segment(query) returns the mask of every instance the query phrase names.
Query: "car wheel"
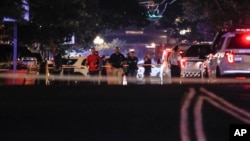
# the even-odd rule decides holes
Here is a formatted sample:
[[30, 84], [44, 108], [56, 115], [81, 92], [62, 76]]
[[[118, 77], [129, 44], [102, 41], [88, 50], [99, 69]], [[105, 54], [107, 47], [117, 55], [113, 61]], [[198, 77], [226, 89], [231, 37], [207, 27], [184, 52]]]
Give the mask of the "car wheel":
[[142, 81], [144, 76], [142, 75], [144, 74], [137, 74], [136, 78], [138, 79], [136, 80]]

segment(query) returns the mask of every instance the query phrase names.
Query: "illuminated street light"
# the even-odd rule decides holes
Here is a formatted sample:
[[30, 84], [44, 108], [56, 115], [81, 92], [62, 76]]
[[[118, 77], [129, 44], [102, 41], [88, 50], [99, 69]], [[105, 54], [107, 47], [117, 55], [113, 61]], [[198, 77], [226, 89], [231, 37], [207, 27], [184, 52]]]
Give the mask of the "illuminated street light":
[[155, 43], [151, 43], [152, 48], [155, 48], [156, 44]]
[[189, 27], [188, 29], [180, 30], [180, 35], [185, 35], [186, 33], [190, 33], [191, 31], [191, 29]]
[[99, 36], [97, 36], [94, 40], [93, 42], [95, 46], [96, 50], [100, 50], [104, 48], [105, 48], [105, 44], [104, 39], [103, 39]]
[[100, 45], [104, 43], [104, 40], [98, 36], [94, 39], [93, 43], [96, 45]]
[[149, 44], [151, 45], [146, 45], [146, 48], [155, 48], [156, 46], [156, 44], [154, 43]]

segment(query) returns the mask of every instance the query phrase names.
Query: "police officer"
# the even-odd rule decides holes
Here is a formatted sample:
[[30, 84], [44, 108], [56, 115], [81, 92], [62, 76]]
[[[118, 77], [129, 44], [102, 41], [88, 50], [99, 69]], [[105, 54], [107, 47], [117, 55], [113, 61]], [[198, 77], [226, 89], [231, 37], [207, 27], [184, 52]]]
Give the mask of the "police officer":
[[118, 85], [122, 85], [122, 77], [124, 73], [123, 66], [125, 62], [125, 56], [120, 52], [120, 48], [118, 47], [119, 46], [115, 47], [115, 52], [112, 54], [111, 55], [109, 59], [109, 61], [112, 67], [112, 76], [113, 76], [112, 80], [114, 80], [112, 84]]
[[128, 65], [127, 69], [128, 83], [133, 84], [131, 83], [135, 82], [135, 80], [138, 68], [137, 63], [138, 65], [138, 59], [135, 55], [135, 51], [131, 49], [128, 56], [126, 60], [127, 60], [127, 65]]
[[177, 78], [181, 76], [181, 56], [179, 52], [179, 48], [178, 45], [173, 48], [171, 53], [168, 59], [170, 65], [171, 73], [171, 77], [174, 78], [172, 77], [177, 77]]

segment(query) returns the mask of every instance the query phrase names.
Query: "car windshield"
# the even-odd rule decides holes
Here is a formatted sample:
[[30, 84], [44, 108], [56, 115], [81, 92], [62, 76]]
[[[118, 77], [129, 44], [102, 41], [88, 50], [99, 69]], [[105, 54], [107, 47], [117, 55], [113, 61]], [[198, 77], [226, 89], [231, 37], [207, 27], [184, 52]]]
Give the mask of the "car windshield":
[[63, 58], [62, 60], [62, 64], [65, 65], [72, 65], [78, 60], [76, 59], [69, 59]]
[[34, 53], [36, 52], [32, 52], [30, 56], [33, 57], [35, 57], [39, 63], [43, 62], [44, 60], [40, 52]]
[[22, 63], [23, 64], [27, 65], [36, 64], [36, 60], [23, 60]]
[[198, 57], [203, 58], [211, 52], [210, 49], [210, 45], [193, 45], [195, 46], [190, 46], [186, 51], [185, 53], [185, 57]]
[[242, 34], [238, 34], [234, 37], [231, 37], [229, 41], [228, 49], [250, 49], [250, 35]]

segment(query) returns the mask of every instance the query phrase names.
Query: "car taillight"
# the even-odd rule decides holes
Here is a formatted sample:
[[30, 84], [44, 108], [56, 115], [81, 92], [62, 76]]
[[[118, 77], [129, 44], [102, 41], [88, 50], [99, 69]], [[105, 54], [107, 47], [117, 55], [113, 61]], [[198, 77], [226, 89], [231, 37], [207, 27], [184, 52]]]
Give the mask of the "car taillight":
[[181, 65], [181, 69], [182, 68], [186, 67], [186, 63], [187, 63], [185, 59], [181, 59], [181, 63], [180, 61]]
[[225, 54], [226, 60], [227, 58], [228, 63], [234, 63], [234, 56], [232, 51], [226, 51]]

